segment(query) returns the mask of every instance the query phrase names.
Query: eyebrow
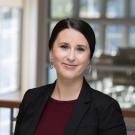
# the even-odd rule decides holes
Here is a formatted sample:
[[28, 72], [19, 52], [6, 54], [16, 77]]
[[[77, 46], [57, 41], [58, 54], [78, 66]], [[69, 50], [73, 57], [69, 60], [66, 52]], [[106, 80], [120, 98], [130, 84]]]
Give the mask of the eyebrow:
[[[89, 47], [87, 45], [81, 44], [77, 44], [77, 47], [82, 47], [87, 49]], [[65, 42], [59, 42], [58, 44], [60, 45], [65, 44], [65, 45], [69, 45], [69, 43]]]
[[57, 44], [62, 45], [63, 44], [68, 45], [68, 43], [66, 42], [60, 42]]
[[86, 45], [80, 44], [76, 45], [79, 47], [88, 48], [88, 46]]

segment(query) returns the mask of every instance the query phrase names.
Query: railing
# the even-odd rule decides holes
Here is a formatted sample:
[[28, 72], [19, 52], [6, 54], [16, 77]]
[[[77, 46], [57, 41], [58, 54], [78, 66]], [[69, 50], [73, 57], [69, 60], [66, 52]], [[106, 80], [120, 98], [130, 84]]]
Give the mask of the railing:
[[0, 100], [0, 108], [9, 108], [10, 110], [10, 131], [9, 129], [10, 135], [13, 135], [13, 123], [16, 119], [14, 116], [14, 110], [15, 108], [19, 108], [20, 102], [18, 101], [12, 101], [4, 100]]
[[131, 110], [123, 109], [122, 112], [124, 117], [133, 118], [135, 118], [135, 110]]
[[[15, 108], [19, 108], [20, 102], [21, 101], [12, 101], [4, 100], [0, 100], [0, 108], [9, 108], [10, 110], [10, 135], [13, 135], [13, 123], [16, 119], [14, 116], [14, 110]], [[135, 110], [129, 110], [123, 109], [122, 112], [124, 117], [130, 118], [134, 118], [135, 120]]]

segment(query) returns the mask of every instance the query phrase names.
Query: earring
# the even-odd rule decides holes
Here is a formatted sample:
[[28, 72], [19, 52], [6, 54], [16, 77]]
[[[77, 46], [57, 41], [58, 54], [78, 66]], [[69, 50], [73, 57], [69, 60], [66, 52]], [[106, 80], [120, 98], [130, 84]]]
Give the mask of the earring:
[[52, 61], [50, 61], [49, 66], [50, 69], [53, 69], [54, 66]]
[[92, 71], [92, 67], [91, 64], [89, 64], [88, 73], [89, 75]]

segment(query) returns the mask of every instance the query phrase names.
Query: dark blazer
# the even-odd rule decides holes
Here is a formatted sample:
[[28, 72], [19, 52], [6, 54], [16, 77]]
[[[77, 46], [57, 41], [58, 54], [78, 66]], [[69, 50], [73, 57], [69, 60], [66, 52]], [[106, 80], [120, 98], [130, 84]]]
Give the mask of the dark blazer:
[[[126, 135], [126, 129], [125, 125], [119, 105], [115, 100], [108, 96], [102, 93], [91, 88], [85, 80], [84, 79], [82, 88], [77, 102], [73, 110], [73, 112], [70, 120], [67, 126], [64, 131], [64, 135]], [[19, 109], [19, 111], [16, 123], [15, 131], [14, 135], [34, 135], [35, 130], [43, 110], [48, 100], [48, 99], [51, 95], [54, 87], [55, 87], [55, 83], [51, 84], [48, 84], [48, 85], [37, 88], [32, 89], [27, 91], [25, 94]]]

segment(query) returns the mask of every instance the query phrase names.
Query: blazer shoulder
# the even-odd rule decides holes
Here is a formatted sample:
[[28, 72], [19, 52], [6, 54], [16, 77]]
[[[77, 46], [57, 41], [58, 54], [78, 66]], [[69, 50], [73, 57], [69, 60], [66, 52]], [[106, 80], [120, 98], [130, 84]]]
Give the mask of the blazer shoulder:
[[45, 93], [50, 90], [53, 84], [46, 84], [48, 85], [44, 85], [39, 87], [28, 89], [25, 94], [28, 94], [33, 95], [38, 94]]
[[99, 125], [99, 127], [100, 131], [105, 133], [106, 134], [111, 134], [109, 133], [113, 134], [115, 132], [121, 135], [126, 135], [126, 128], [122, 113], [122, 111], [118, 102], [114, 99], [108, 95], [105, 94], [99, 91], [95, 90], [91, 91], [93, 92], [93, 104], [94, 110], [95, 108], [98, 115]]
[[92, 94], [92, 99], [93, 103], [95, 106], [96, 107], [102, 110], [103, 109], [109, 106], [116, 106], [114, 105], [119, 106], [119, 104], [115, 99], [108, 95], [104, 93], [94, 89], [91, 90]]
[[39, 99], [45, 97], [43, 96], [47, 96], [50, 95], [48, 94], [52, 92], [51, 91], [53, 88], [53, 84], [48, 84], [46, 85], [45, 85], [38, 87], [30, 89], [27, 90], [24, 95], [22, 100], [21, 105], [23, 105], [24, 107], [24, 105], [28, 106], [30, 104], [34, 103], [39, 100]]

